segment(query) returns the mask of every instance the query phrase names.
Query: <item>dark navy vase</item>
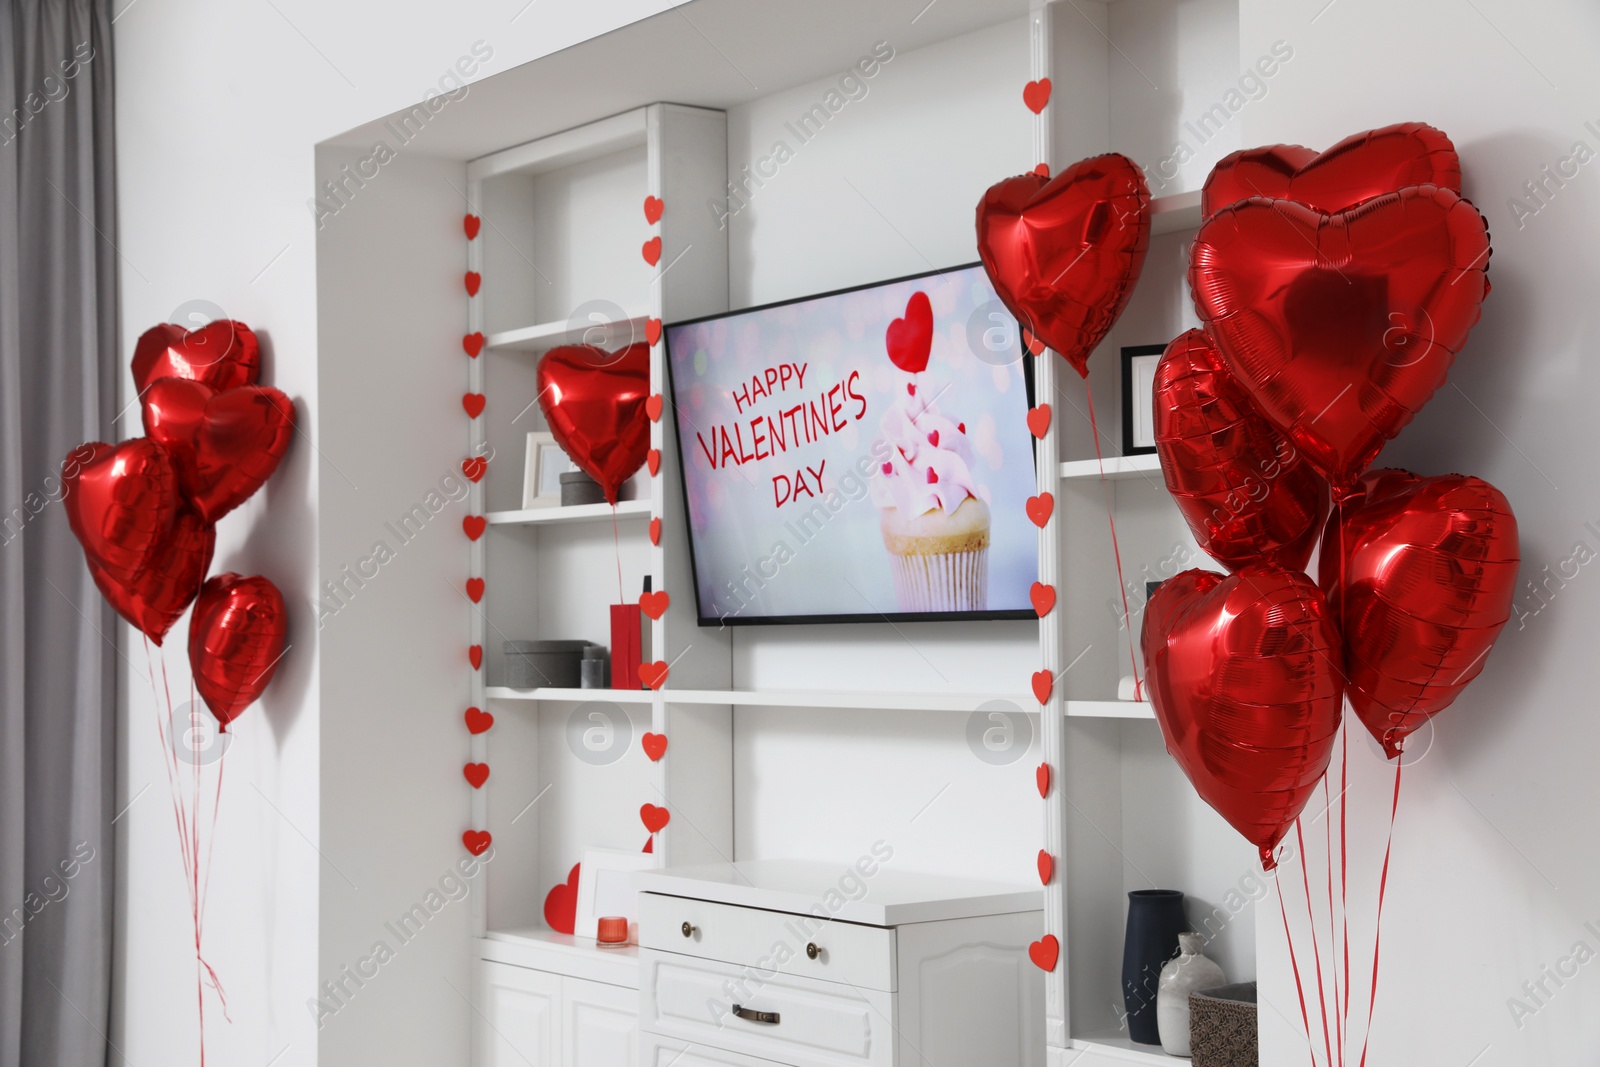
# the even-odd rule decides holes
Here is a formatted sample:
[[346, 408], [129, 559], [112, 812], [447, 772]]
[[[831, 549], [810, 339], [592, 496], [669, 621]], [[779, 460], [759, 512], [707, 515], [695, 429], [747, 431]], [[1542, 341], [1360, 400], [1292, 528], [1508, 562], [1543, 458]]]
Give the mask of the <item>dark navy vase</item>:
[[1133, 1042], [1160, 1045], [1156, 1005], [1159, 979], [1163, 966], [1179, 953], [1178, 935], [1188, 929], [1182, 891], [1157, 889], [1130, 891], [1125, 937], [1122, 977], [1127, 1029]]

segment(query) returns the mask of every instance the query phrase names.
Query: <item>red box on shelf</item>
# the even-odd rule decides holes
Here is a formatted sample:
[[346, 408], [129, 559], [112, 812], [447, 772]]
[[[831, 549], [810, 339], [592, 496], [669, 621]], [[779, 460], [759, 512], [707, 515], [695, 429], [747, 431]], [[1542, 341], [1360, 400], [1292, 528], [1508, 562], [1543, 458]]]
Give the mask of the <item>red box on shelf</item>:
[[641, 624], [642, 614], [639, 604], [616, 604], [610, 606], [611, 650], [611, 684], [613, 688], [633, 690], [642, 687], [638, 672], [641, 659]]

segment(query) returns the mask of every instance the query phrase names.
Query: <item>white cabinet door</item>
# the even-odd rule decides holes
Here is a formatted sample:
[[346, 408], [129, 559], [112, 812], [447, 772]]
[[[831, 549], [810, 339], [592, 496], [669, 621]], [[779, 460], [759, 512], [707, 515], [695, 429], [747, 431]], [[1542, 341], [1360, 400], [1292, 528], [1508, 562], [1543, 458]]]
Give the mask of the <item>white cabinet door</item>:
[[561, 1026], [562, 1067], [631, 1067], [638, 1061], [638, 1017], [639, 993], [633, 989], [565, 977], [561, 980], [563, 1003]]
[[720, 1050], [645, 1032], [642, 1036], [644, 1044], [644, 1057], [638, 1062], [643, 1067], [786, 1067], [772, 1061]]
[[474, 1022], [473, 1061], [476, 1067], [558, 1067], [560, 1060], [560, 1007], [563, 991], [561, 977], [534, 970], [481, 960], [477, 970], [478, 1002]]

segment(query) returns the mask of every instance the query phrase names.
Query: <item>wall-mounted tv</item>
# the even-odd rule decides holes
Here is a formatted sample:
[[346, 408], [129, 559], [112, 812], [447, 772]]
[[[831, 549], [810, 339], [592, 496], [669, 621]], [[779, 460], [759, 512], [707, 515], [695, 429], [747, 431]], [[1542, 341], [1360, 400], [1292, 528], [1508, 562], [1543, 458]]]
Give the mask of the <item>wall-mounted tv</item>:
[[1032, 439], [1026, 424], [1033, 379], [1015, 323], [977, 264], [667, 326], [667, 354], [700, 625], [1034, 618], [1028, 593], [1037, 576], [1037, 531], [1025, 514], [1025, 501], [1037, 490]]

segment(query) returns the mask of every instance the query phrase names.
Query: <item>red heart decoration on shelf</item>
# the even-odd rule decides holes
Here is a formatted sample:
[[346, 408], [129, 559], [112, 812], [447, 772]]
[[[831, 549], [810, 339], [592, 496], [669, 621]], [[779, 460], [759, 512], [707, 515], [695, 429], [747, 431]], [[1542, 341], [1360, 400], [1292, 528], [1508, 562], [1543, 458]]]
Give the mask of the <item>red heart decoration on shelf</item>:
[[1053, 586], [1037, 581], [1030, 586], [1030, 599], [1037, 615], [1042, 617], [1048, 614], [1053, 608], [1056, 602], [1056, 592]]
[[1050, 169], [1048, 164], [1041, 163], [1036, 165], [1032, 173], [1047, 179], [1050, 177]]
[[181, 326], [164, 323], [146, 330], [137, 341], [131, 364], [135, 387], [141, 396], [153, 381], [170, 377], [199, 382], [219, 391], [253, 385], [258, 379], [260, 358], [258, 337], [245, 323], [231, 320], [216, 320], [194, 331], [185, 331]]
[[475, 541], [481, 537], [486, 529], [487, 521], [484, 516], [467, 515], [463, 519], [463, 529], [470, 540]]
[[889, 358], [894, 365], [907, 373], [916, 374], [926, 369], [933, 339], [934, 322], [930, 299], [925, 292], [919, 290], [912, 293], [907, 302], [903, 317], [892, 319], [886, 331], [886, 347]]
[[463, 833], [462, 840], [465, 847], [473, 856], [481, 856], [492, 845], [492, 836], [488, 831], [468, 830]]
[[462, 767], [464, 776], [474, 789], [481, 788], [489, 778], [490, 772], [489, 766], [484, 763], [475, 763], [469, 762]]
[[1191, 249], [1189, 280], [1197, 311], [1236, 381], [1249, 393], [1255, 407], [1339, 489], [1350, 485], [1444, 382], [1452, 361], [1478, 318], [1488, 287], [1485, 269], [1491, 248], [1484, 220], [1473, 205], [1447, 189], [1420, 185], [1377, 197], [1348, 212], [1329, 216], [1287, 201], [1248, 200], [1222, 209], [1202, 226]]
[[651, 518], [649, 525], [649, 537], [652, 544], [659, 546], [661, 531], [661, 520], [658, 518]]
[[1157, 367], [1153, 388], [1154, 435], [1167, 487], [1200, 547], [1231, 571], [1252, 562], [1269, 562], [1294, 570], [1303, 569], [1317, 543], [1328, 508], [1328, 484], [1283, 435], [1256, 411], [1245, 390], [1236, 382], [1205, 332], [1191, 329], [1169, 343]]
[[641, 594], [639, 602], [641, 611], [652, 620], [659, 620], [666, 612], [670, 603], [669, 594], [664, 590], [659, 591], [647, 591]]
[[481, 668], [483, 656], [483, 650], [481, 645], [473, 645], [469, 647], [469, 660], [472, 666], [475, 670]]
[[476, 483], [481, 479], [486, 471], [487, 460], [481, 457], [472, 457], [462, 462], [462, 472], [471, 482]]
[[643, 823], [652, 834], [658, 832], [668, 825], [670, 821], [670, 813], [666, 808], [647, 803], [640, 808], [640, 816]]
[[667, 750], [668, 746], [668, 738], [664, 735], [646, 731], [641, 740], [642, 746], [649, 759], [654, 762], [660, 760]]
[[294, 405], [284, 393], [268, 387], [247, 386], [219, 392], [200, 382], [169, 378], [153, 381], [142, 397], [142, 416], [147, 435], [167, 450], [174, 463], [181, 491], [205, 522], [215, 522], [254, 494], [271, 477], [292, 441], [296, 420]]
[[467, 271], [464, 276], [464, 284], [469, 297], [476, 296], [480, 288], [482, 280], [481, 273], [473, 271]]
[[1341, 618], [1350, 705], [1391, 759], [1401, 752], [1409, 735], [1449, 705], [1478, 674], [1514, 606], [1520, 555], [1517, 523], [1505, 495], [1484, 480], [1460, 475], [1420, 478], [1403, 470], [1369, 470], [1330, 521], [1323, 537], [1319, 579], [1331, 610]]
[[1029, 958], [1037, 967], [1046, 972], [1054, 972], [1059, 958], [1059, 941], [1054, 935], [1046, 934], [1041, 939], [1030, 944], [1028, 951]]
[[592, 345], [561, 346], [547, 351], [538, 364], [539, 405], [557, 442], [573, 461], [600, 484], [609, 503], [616, 504], [621, 486], [645, 462], [651, 430], [644, 407], [650, 392], [649, 347], [636, 342], [612, 354]]
[[1032, 408], [1027, 415], [1027, 424], [1031, 434], [1038, 439], [1042, 439], [1048, 431], [1051, 421], [1052, 410], [1049, 404], [1045, 403]]
[[654, 394], [647, 398], [645, 406], [646, 413], [652, 422], [658, 421], [661, 415], [663, 408], [663, 398], [661, 394]]
[[647, 687], [653, 690], [659, 689], [666, 680], [669, 672], [668, 664], [664, 661], [656, 661], [652, 662], [639, 664], [637, 671], [639, 679], [644, 682]]
[[1274, 867], [1273, 850], [1299, 815], [1326, 770], [1341, 717], [1343, 652], [1341, 640], [1321, 591], [1304, 574], [1257, 563], [1228, 576], [1190, 569], [1162, 582], [1147, 604], [1141, 639], [1147, 691], [1168, 748], [1201, 797], [1258, 848], [1264, 866]]
[[981, 260], [1001, 300], [1024, 327], [1065, 358], [1085, 377], [1087, 359], [1119, 318], [1138, 279], [1149, 244], [1151, 198], [1141, 169], [1131, 159], [1113, 153], [1080, 161], [1049, 180], [1031, 172], [1002, 181], [987, 189], [977, 208], [977, 242]]
[[1053, 494], [1046, 492], [1030, 498], [1026, 501], [1025, 509], [1029, 519], [1038, 527], [1043, 528], [1049, 521], [1053, 512]]
[[1052, 84], [1049, 78], [1045, 78], [1035, 81], [1030, 81], [1023, 88], [1023, 100], [1028, 109], [1035, 114], [1040, 114], [1048, 104], [1051, 96]]
[[647, 343], [652, 346], [659, 342], [662, 331], [662, 321], [657, 318], [647, 318], [645, 325], [645, 333]]
[[1252, 196], [1290, 200], [1324, 213], [1338, 213], [1374, 197], [1416, 185], [1434, 185], [1461, 192], [1460, 160], [1449, 138], [1441, 131], [1422, 123], [1405, 123], [1352, 135], [1321, 154], [1303, 146], [1275, 145], [1243, 150], [1224, 157], [1211, 171], [1202, 190], [1202, 216], [1209, 217], [1222, 208]]
[[473, 603], [480, 602], [485, 590], [485, 583], [483, 578], [471, 578], [466, 581], [465, 586], [467, 594]]
[[651, 475], [655, 476], [659, 474], [661, 459], [661, 454], [659, 450], [651, 449], [647, 452], [646, 461]]
[[473, 214], [465, 214], [463, 221], [463, 226], [465, 234], [468, 240], [474, 240], [480, 231], [481, 221], [480, 217]]
[[463, 407], [470, 418], [475, 419], [479, 417], [485, 409], [486, 401], [484, 394], [472, 393], [465, 393], [462, 398]]
[[546, 926], [554, 932], [571, 935], [575, 928], [577, 896], [581, 864], [575, 864], [571, 869], [566, 882], [555, 886], [547, 893], [543, 909]]
[[1054, 678], [1052, 673], [1048, 670], [1038, 670], [1032, 675], [1031, 682], [1032, 690], [1038, 702], [1042, 705], [1048, 703], [1052, 693]]
[[1037, 861], [1038, 872], [1041, 884], [1048, 885], [1052, 878], [1054, 870], [1054, 858], [1045, 850], [1041, 849], [1038, 854]]
[[662, 251], [662, 239], [658, 236], [646, 241], [642, 247], [642, 255], [647, 264], [653, 267], [659, 263]]
[[467, 728], [472, 735], [478, 735], [486, 732], [493, 727], [494, 716], [476, 707], [469, 707], [464, 714], [464, 720]]
[[474, 332], [464, 335], [462, 345], [463, 349], [469, 357], [476, 358], [484, 348], [485, 338], [483, 332]]
[[653, 195], [646, 195], [643, 204], [643, 210], [647, 223], [652, 225], [658, 222], [662, 216], [664, 209], [664, 201]]
[[1036, 770], [1036, 785], [1041, 798], [1047, 798], [1051, 783], [1051, 769], [1049, 763], [1041, 763]]

